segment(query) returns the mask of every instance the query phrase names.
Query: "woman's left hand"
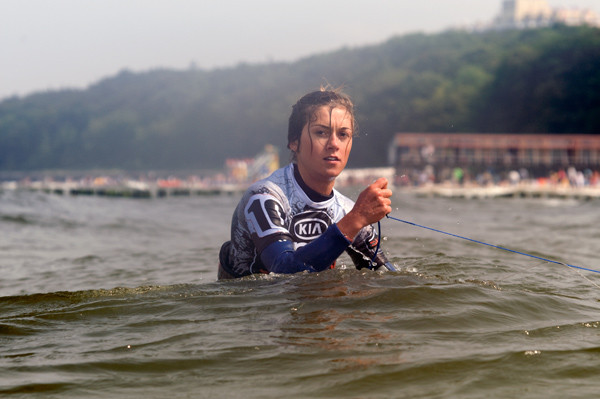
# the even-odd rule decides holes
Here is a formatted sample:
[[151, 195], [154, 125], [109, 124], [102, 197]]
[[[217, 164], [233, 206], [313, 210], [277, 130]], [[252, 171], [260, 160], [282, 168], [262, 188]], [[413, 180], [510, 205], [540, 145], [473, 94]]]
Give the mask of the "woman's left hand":
[[360, 193], [352, 210], [337, 223], [339, 229], [346, 237], [352, 241], [360, 229], [364, 227], [380, 220], [392, 211], [391, 202], [392, 191], [388, 187], [388, 181], [384, 178], [379, 178]]

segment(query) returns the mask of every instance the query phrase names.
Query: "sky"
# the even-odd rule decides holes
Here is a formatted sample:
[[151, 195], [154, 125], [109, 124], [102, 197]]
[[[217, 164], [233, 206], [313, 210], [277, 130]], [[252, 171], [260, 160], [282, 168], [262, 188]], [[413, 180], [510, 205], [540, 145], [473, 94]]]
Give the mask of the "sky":
[[[183, 70], [193, 66], [204, 69], [231, 67], [241, 63], [292, 62], [301, 58], [342, 48], [382, 43], [393, 36], [416, 32], [435, 33], [447, 29], [489, 22], [499, 13], [503, 0], [186, 0], [0, 0], [0, 99], [15, 95], [22, 96], [33, 92], [71, 88], [81, 89], [125, 69], [138, 72], [161, 68]], [[591, 9], [600, 14], [600, 0], [547, 0], [552, 7], [574, 7]]]

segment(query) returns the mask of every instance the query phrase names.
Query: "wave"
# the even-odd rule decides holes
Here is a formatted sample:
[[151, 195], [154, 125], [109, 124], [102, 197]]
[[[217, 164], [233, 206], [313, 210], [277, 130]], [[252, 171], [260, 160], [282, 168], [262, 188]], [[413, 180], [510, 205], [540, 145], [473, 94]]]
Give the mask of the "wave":
[[[398, 396], [400, 386], [404, 397], [476, 397], [508, 394], [518, 379], [520, 390], [527, 386], [528, 369], [534, 367], [536, 380], [547, 384], [566, 378], [574, 381], [562, 383], [557, 390], [573, 389], [578, 378], [584, 393], [596, 376], [585, 370], [598, 368], [597, 352], [598, 304], [593, 301], [550, 290], [531, 290], [526, 284], [504, 288], [482, 280], [465, 281], [452, 274], [462, 263], [457, 257], [441, 262], [435, 255], [424, 262], [408, 260], [403, 272], [393, 273], [341, 268], [313, 274], [251, 276], [243, 279], [202, 284], [151, 285], [0, 297], [0, 337], [6, 349], [0, 356], [4, 377], [0, 376], [1, 394], [77, 395], [83, 392], [101, 392], [107, 396], [163, 397], [176, 392], [186, 397], [201, 391], [203, 395], [218, 396], [244, 392], [244, 397], [279, 397], [284, 386], [291, 397], [317, 397]], [[256, 376], [272, 376], [270, 384], [256, 384]]]

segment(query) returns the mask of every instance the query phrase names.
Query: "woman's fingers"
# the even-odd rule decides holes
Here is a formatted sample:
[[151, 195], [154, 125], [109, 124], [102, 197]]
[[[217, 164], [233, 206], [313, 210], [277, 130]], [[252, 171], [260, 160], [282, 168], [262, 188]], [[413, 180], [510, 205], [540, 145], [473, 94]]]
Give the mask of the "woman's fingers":
[[379, 178], [360, 193], [352, 210], [343, 218], [337, 224], [341, 232], [352, 241], [355, 236], [361, 228], [374, 223], [380, 220], [392, 211], [391, 202], [392, 191], [387, 187], [388, 183], [386, 178]]
[[387, 187], [388, 183], [387, 179], [383, 178], [379, 178], [369, 186], [360, 194], [355, 206], [356, 210], [364, 216], [368, 224], [378, 221], [386, 215], [391, 212], [391, 201], [392, 191]]

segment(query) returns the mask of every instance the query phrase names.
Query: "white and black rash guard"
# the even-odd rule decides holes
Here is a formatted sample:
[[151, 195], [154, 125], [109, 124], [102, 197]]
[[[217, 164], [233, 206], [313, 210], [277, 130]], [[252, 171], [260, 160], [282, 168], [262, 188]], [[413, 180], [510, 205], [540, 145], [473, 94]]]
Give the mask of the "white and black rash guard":
[[362, 229], [352, 243], [341, 233], [336, 224], [352, 209], [354, 202], [334, 189], [330, 197], [325, 197], [310, 189], [302, 180], [294, 164], [290, 164], [278, 170], [268, 177], [255, 183], [245, 192], [232, 217], [231, 234], [231, 241], [224, 244], [220, 254], [220, 262], [223, 268], [234, 277], [240, 277], [256, 273], [294, 273], [302, 271], [319, 271], [332, 267], [339, 256], [346, 250], [351, 257], [357, 268], [368, 267], [378, 267], [389, 263], [380, 249], [376, 256], [378, 237], [371, 225]]

